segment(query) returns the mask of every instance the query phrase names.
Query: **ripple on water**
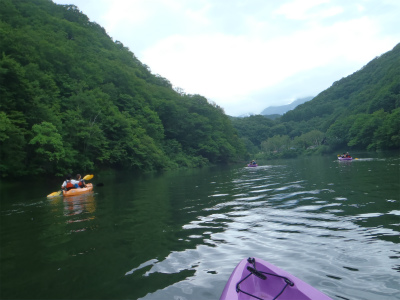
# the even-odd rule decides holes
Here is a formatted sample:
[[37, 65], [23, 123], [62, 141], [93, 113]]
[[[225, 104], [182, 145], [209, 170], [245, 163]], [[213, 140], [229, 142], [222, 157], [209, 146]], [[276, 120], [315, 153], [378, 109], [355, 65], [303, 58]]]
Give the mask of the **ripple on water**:
[[[260, 170], [242, 175], [238, 174], [238, 179], [233, 180], [232, 194], [217, 191], [210, 194], [209, 198], [218, 198], [219, 202], [214, 202], [202, 209], [198, 218], [184, 225], [183, 229], [188, 230], [187, 238], [194, 240], [202, 240], [204, 244], [179, 252], [173, 252], [169, 256], [153, 265], [147, 272], [148, 276], [161, 272], [181, 272], [186, 268], [195, 272], [196, 281], [187, 280], [174, 285], [181, 292], [176, 292], [182, 299], [191, 293], [195, 294], [196, 287], [203, 286], [216, 289], [205, 279], [211, 275], [215, 276], [213, 281], [221, 291], [232, 270], [242, 258], [250, 256], [262, 257], [297, 276], [331, 296], [343, 299], [371, 299], [371, 293], [383, 299], [400, 299], [396, 294], [396, 279], [383, 275], [389, 269], [396, 269], [395, 264], [381, 261], [379, 257], [399, 257], [399, 253], [395, 254], [382, 245], [386, 242], [376, 238], [379, 236], [399, 234], [395, 230], [381, 227], [364, 227], [358, 221], [381, 218], [385, 215], [399, 216], [400, 211], [395, 209], [386, 213], [376, 212], [364, 212], [347, 216], [342, 214], [350, 207], [363, 208], [368, 204], [354, 202], [350, 196], [337, 195], [336, 190], [321, 188], [304, 180], [285, 182], [286, 177], [281, 174], [264, 176], [260, 176]], [[374, 282], [380, 275], [380, 284], [365, 286], [365, 282]], [[336, 185], [331, 182], [330, 187]]]

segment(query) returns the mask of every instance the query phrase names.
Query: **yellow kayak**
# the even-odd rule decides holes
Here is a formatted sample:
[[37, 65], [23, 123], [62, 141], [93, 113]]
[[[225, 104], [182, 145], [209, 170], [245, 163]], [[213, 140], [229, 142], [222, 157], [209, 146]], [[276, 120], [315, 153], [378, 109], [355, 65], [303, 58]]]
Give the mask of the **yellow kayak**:
[[74, 196], [88, 193], [92, 191], [93, 190], [93, 186], [92, 183], [89, 183], [85, 185], [87, 186], [83, 188], [79, 188], [71, 189], [67, 191], [63, 191], [63, 196], [66, 197]]

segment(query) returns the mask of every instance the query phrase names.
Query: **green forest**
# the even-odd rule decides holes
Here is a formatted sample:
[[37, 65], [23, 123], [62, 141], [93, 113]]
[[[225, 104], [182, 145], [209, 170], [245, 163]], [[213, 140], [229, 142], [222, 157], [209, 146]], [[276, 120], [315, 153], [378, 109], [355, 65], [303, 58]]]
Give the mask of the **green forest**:
[[64, 175], [77, 170], [84, 172], [99, 168], [120, 168], [136, 170], [163, 170], [181, 167], [195, 167], [210, 164], [227, 163], [245, 159], [246, 151], [230, 120], [221, 108], [199, 95], [189, 95], [176, 92], [169, 81], [161, 76], [152, 74], [148, 66], [142, 64], [128, 48], [118, 41], [113, 41], [102, 27], [88, 19], [75, 5], [57, 5], [49, 0], [34, 0], [24, 1], [0, 0], [0, 147], [1, 151], [0, 172], [2, 177], [42, 174]]
[[92, 22], [75, 5], [57, 5], [50, 0], [0, 0], [0, 176], [4, 178], [31, 175], [62, 175], [78, 171], [83, 173], [102, 168], [124, 169], [144, 171], [162, 170], [239, 162], [252, 158], [263, 159], [296, 156], [302, 154], [320, 154], [356, 149], [377, 151], [400, 149], [400, 43], [392, 50], [376, 58], [354, 74], [340, 80], [308, 102], [274, 120], [259, 115], [243, 118], [227, 117], [222, 108], [200, 95], [185, 94], [175, 89], [167, 79], [152, 73], [149, 67], [138, 60], [132, 52], [119, 41], [114, 41], [99, 24]]
[[232, 118], [233, 123], [246, 146], [247, 150], [257, 158], [295, 157], [300, 154], [306, 154], [311, 155], [332, 153], [336, 151], [359, 150], [379, 151], [386, 150], [400, 150], [400, 43], [390, 51], [374, 59], [360, 70], [333, 83], [331, 87], [322, 92], [310, 101], [300, 105], [274, 121], [258, 116], [253, 116], [246, 118]]

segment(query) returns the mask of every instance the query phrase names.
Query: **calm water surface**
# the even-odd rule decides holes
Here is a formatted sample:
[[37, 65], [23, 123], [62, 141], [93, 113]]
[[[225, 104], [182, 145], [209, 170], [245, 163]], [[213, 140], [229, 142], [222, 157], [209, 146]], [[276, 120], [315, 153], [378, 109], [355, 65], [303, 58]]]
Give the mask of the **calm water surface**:
[[47, 199], [46, 195], [57, 190], [61, 183], [30, 183], [1, 184], [1, 224], [0, 299], [195, 299], [218, 299], [231, 272], [241, 259], [253, 256], [269, 261], [314, 286], [334, 299], [360, 299], [379, 300], [400, 299], [400, 158], [393, 157], [363, 158], [349, 162], [337, 162], [334, 157], [308, 158], [268, 162], [257, 168], [235, 166], [176, 172], [157, 175], [135, 176], [124, 173], [115, 174], [95, 174], [93, 184], [102, 182], [105, 186], [95, 188], [93, 194], [66, 199], [60, 198]]

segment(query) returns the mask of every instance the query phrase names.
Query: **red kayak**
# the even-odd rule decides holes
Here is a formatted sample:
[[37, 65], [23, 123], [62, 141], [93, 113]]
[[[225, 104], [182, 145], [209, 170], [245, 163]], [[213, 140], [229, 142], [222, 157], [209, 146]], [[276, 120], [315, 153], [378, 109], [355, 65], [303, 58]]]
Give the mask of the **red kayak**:
[[267, 262], [257, 258], [248, 258], [241, 261], [232, 273], [219, 300], [252, 300], [256, 299], [263, 300], [333, 300], [313, 287], [285, 271]]

